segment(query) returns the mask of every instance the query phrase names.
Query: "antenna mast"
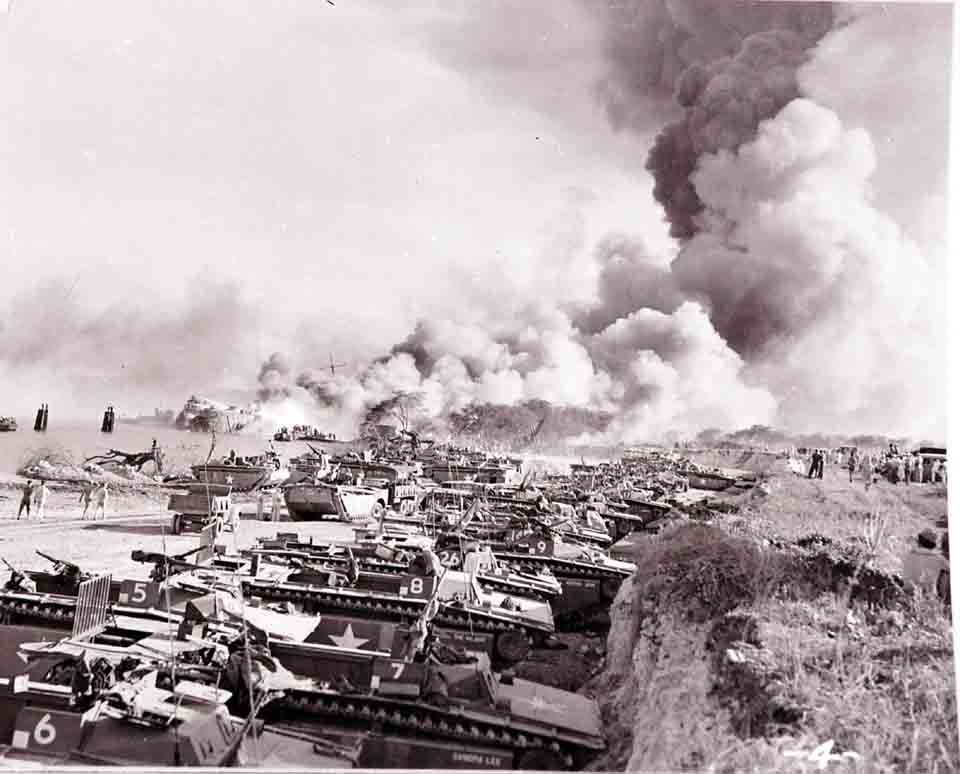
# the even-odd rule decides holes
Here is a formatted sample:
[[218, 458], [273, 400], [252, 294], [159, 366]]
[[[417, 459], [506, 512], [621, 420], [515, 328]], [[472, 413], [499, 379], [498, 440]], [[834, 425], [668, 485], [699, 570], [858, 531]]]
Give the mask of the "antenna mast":
[[332, 377], [336, 375], [336, 368], [341, 368], [347, 365], [344, 363], [335, 363], [333, 357], [332, 353], [330, 353], [329, 358], [329, 366]]

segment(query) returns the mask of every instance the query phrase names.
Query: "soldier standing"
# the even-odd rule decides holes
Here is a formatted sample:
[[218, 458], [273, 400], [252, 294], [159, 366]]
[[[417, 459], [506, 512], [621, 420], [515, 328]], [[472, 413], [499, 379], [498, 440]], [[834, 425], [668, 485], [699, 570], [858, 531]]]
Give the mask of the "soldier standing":
[[34, 486], [32, 480], [29, 479], [23, 490], [22, 496], [18, 511], [17, 520], [19, 520], [24, 510], [26, 510], [28, 519], [30, 518], [31, 504]]
[[281, 497], [280, 488], [274, 488], [272, 495], [272, 521], [276, 523], [280, 521]]
[[812, 456], [812, 463], [810, 477], [813, 478], [822, 478], [825, 459], [825, 453], [820, 449], [815, 449]]
[[105, 519], [105, 510], [108, 498], [108, 485], [105, 480], [97, 490], [93, 518], [96, 521], [98, 512], [101, 519]]
[[858, 465], [858, 453], [856, 449], [850, 451], [848, 460], [849, 482], [853, 484], [854, 475]]
[[241, 506], [236, 503], [230, 506], [230, 527], [234, 535], [238, 533], [240, 528], [241, 512]]
[[35, 503], [37, 507], [37, 518], [43, 521], [44, 517], [45, 504], [49, 489], [46, 485], [45, 481], [41, 480], [39, 486], [36, 490], [35, 497]]
[[93, 489], [92, 485], [88, 483], [82, 484], [80, 498], [80, 502], [83, 506], [81, 520], [85, 520], [92, 501]]

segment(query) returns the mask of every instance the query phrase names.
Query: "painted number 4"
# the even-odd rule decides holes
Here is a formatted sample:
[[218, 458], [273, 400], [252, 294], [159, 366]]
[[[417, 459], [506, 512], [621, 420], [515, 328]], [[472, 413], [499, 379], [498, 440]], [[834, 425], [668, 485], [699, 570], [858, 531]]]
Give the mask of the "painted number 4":
[[43, 715], [35, 727], [33, 734], [34, 740], [40, 745], [46, 746], [51, 744], [56, 740], [57, 732], [55, 727], [50, 721], [52, 716], [48, 713]]

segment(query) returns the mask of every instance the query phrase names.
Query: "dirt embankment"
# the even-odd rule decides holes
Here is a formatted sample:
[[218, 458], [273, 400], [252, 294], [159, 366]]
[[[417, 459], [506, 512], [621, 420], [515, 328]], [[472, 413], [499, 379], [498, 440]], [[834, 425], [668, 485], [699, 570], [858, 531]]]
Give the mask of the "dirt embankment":
[[613, 608], [604, 669], [583, 688], [602, 703], [610, 749], [591, 766], [596, 770], [808, 771], [813, 770], [903, 772], [955, 771], [960, 764], [951, 629], [948, 614], [937, 599], [916, 599], [903, 589], [898, 558], [918, 528], [943, 522], [947, 501], [933, 488], [863, 490], [832, 473], [822, 482], [777, 477], [766, 495], [741, 495], [739, 514], [720, 514], [708, 525], [691, 519], [635, 546], [638, 573], [622, 586]]

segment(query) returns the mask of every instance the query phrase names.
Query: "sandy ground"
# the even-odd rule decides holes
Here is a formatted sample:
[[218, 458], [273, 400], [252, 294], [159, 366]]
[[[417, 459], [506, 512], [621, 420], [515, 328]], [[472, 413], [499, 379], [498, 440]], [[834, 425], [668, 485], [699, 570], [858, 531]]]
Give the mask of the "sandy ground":
[[[757, 471], [766, 482], [760, 490], [749, 490], [733, 496], [691, 491], [691, 495], [737, 503], [743, 518], [780, 537], [791, 539], [819, 531], [832, 537], [851, 537], [862, 534], [866, 513], [889, 513], [890, 534], [886, 554], [880, 561], [892, 570], [899, 570], [899, 556], [913, 545], [917, 532], [926, 527], [945, 529], [947, 514], [946, 486], [940, 485], [895, 485], [882, 481], [866, 490], [861, 477], [850, 483], [847, 472], [836, 466], [827, 466], [823, 480], [813, 480], [787, 472], [785, 463], [770, 456], [724, 458], [723, 464]], [[165, 541], [169, 552], [183, 552], [197, 545], [197, 537], [168, 535], [171, 514], [166, 508], [170, 490], [159, 488], [135, 488], [111, 492], [105, 521], [80, 521], [79, 491], [73, 486], [51, 483], [44, 521], [16, 519], [23, 479], [15, 476], [0, 476], [0, 555], [15, 565], [36, 570], [48, 563], [34, 553], [36, 549], [77, 563], [93, 572], [109, 571], [124, 577], [142, 577], [149, 569], [129, 559], [132, 549], [161, 551]], [[256, 523], [253, 499], [241, 498], [242, 524], [236, 545], [245, 548], [261, 536], [272, 536], [278, 529], [271, 523]], [[331, 522], [304, 524], [284, 524], [281, 531], [294, 531], [323, 540], [349, 540], [352, 536], [352, 526]], [[223, 539], [233, 548], [233, 535], [225, 533]]]
[[[129, 556], [134, 549], [157, 552], [182, 553], [200, 544], [197, 535], [169, 535], [172, 514], [166, 509], [169, 493], [162, 491], [146, 493], [111, 493], [105, 520], [81, 520], [78, 490], [55, 485], [51, 487], [43, 520], [16, 517], [20, 496], [19, 489], [0, 489], [0, 556], [21, 569], [47, 569], [52, 565], [36, 554], [36, 550], [73, 562], [90, 572], [110, 572], [120, 578], [146, 578], [150, 570], [149, 566], [133, 562]], [[224, 532], [219, 540], [231, 549], [249, 547], [260, 537], [275, 535], [277, 531], [296, 532], [305, 537], [314, 536], [315, 540], [349, 540], [353, 538], [352, 526], [337, 522], [287, 523], [285, 511], [281, 515], [281, 524], [255, 521], [255, 505], [251, 502], [242, 502], [240, 534]], [[7, 576], [6, 568], [1, 568], [0, 579]]]

